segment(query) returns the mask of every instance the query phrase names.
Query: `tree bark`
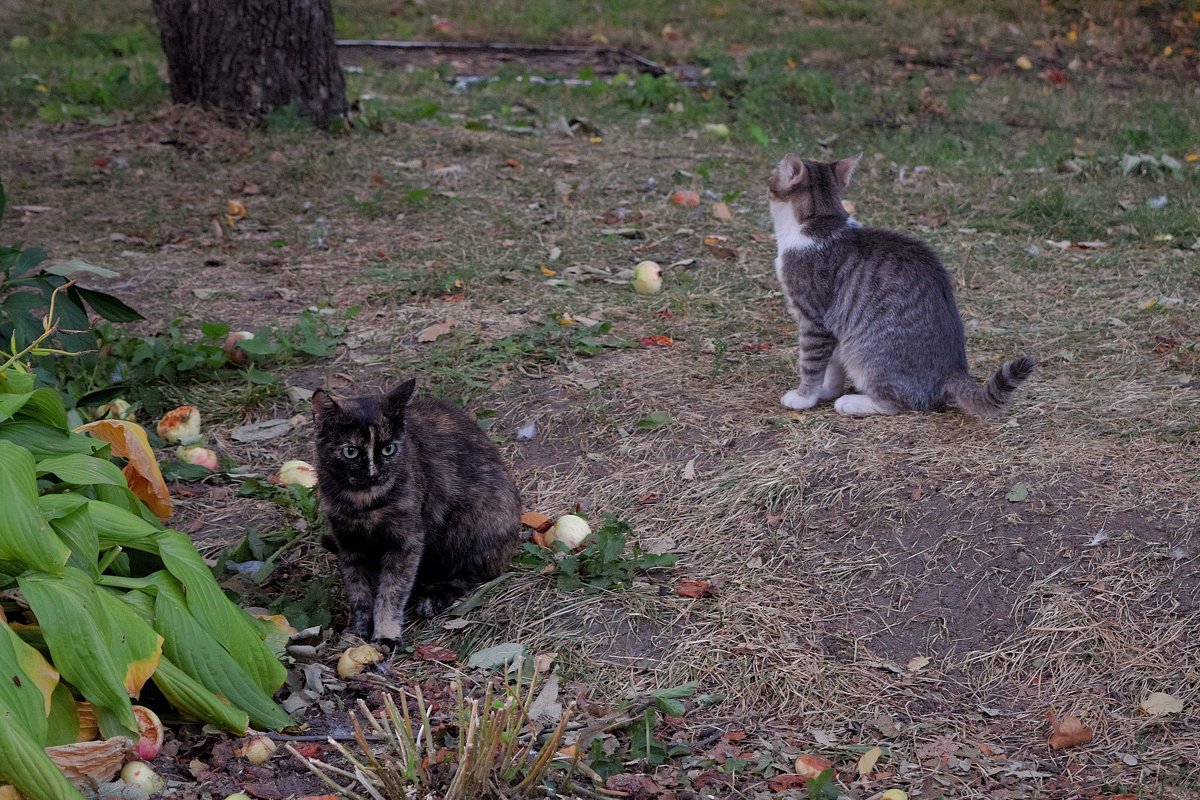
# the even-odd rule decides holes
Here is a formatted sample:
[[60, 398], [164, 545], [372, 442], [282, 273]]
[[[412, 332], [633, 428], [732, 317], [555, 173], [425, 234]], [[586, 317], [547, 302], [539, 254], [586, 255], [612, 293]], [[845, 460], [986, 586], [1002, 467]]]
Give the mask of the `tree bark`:
[[175, 102], [219, 108], [246, 119], [256, 119], [273, 109], [295, 102], [301, 116], [324, 128], [347, 111], [344, 79], [337, 60], [331, 0], [152, 0], [167, 61], [172, 98]]

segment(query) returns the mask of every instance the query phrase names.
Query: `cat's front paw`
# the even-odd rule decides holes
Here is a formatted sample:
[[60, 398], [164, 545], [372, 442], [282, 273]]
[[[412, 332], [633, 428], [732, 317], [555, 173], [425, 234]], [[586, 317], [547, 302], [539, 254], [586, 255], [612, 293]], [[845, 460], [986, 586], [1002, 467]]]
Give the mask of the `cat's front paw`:
[[820, 398], [817, 394], [809, 395], [802, 394], [797, 390], [792, 390], [781, 396], [780, 401], [784, 407], [794, 410], [807, 410], [816, 406]]
[[402, 638], [383, 637], [378, 637], [373, 640], [374, 644], [379, 645], [387, 649], [387, 654], [392, 655], [396, 653], [404, 647], [404, 643]]
[[352, 618], [343, 632], [343, 636], [357, 637], [366, 640], [370, 640], [373, 632], [373, 624], [369, 615], [363, 619]]
[[431, 595], [427, 595], [421, 597], [416, 600], [413, 606], [413, 611], [414, 615], [420, 618], [429, 619], [435, 617], [451, 604], [445, 598]]

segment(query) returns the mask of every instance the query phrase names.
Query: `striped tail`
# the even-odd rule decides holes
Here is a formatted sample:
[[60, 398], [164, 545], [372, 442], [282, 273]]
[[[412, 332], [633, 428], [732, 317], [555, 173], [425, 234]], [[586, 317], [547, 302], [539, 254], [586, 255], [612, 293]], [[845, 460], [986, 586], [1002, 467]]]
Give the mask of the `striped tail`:
[[944, 388], [953, 405], [977, 419], [986, 419], [998, 416], [1007, 408], [1014, 390], [1035, 372], [1036, 362], [1032, 357], [1025, 356], [1007, 362], [982, 386], [973, 378], [965, 373], [949, 378]]

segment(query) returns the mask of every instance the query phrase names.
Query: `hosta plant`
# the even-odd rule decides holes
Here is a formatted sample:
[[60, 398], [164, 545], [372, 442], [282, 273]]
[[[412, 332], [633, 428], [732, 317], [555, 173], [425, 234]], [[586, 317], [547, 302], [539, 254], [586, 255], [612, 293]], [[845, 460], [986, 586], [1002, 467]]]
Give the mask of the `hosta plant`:
[[[148, 681], [181, 713], [240, 734], [251, 724], [258, 729], [280, 729], [291, 721], [271, 697], [284, 681], [285, 670], [264, 641], [272, 626], [240, 610], [224, 594], [187, 535], [163, 526], [171, 504], [144, 431], [134, 423], [108, 419], [71, 431], [63, 402], [53, 389], [35, 387], [34, 375], [21, 361], [41, 340], [22, 351], [0, 356], [0, 784], [10, 783], [31, 800], [58, 800], [82, 797], [43, 750], [81, 738], [80, 701], [91, 704], [101, 738], [139, 737], [132, 703]], [[127, 462], [123, 470], [112, 459], [118, 455]]]

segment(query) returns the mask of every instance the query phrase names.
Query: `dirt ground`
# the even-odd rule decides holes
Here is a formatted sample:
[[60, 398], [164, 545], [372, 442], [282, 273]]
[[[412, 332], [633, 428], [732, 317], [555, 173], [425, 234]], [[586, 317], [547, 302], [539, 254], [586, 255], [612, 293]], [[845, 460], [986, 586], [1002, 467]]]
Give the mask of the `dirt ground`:
[[[476, 412], [487, 411], [531, 511], [620, 515], [643, 546], [680, 554], [677, 568], [643, 577], [628, 592], [560, 593], [548, 576], [518, 571], [465, 616], [413, 624], [411, 641], [441, 643], [463, 654], [500, 641], [553, 657], [572, 687], [605, 707], [633, 693], [690, 681], [725, 700], [672, 721], [662, 737], [706, 746], [651, 773], [679, 797], [805, 797], [804, 790], [772, 791], [760, 769], [726, 770], [712, 748], [722, 733], [743, 732], [742, 755], [785, 771], [802, 752], [830, 757], [853, 798], [900, 786], [917, 798], [1193, 797], [1200, 772], [1200, 380], [1196, 373], [1200, 271], [1196, 249], [1134, 240], [1103, 249], [1055, 248], [1034, 230], [981, 225], [1019, 203], [1028, 186], [1016, 170], [973, 180], [952, 169], [923, 168], [868, 151], [850, 196], [860, 220], [918, 231], [943, 254], [955, 280], [976, 375], [1027, 352], [1040, 368], [999, 421], [978, 424], [956, 413], [851, 419], [827, 407], [788, 413], [777, 398], [794, 384], [794, 332], [773, 275], [774, 246], [763, 196], [770, 159], [704, 132], [599, 123], [596, 133], [554, 125], [557, 114], [538, 112], [538, 135], [427, 119], [350, 137], [229, 129], [197, 110], [170, 109], [107, 127], [37, 124], [4, 133], [0, 146], [12, 203], [39, 206], [5, 228], [63, 258], [79, 256], [123, 273], [103, 286], [144, 312], [148, 332], [178, 314], [252, 329], [320, 305], [349, 326], [334, 357], [285, 373], [288, 386], [365, 392], [407, 374]], [[183, 797], [219, 797], [238, 789], [263, 800], [321, 793], [321, 784], [284, 756], [259, 769], [233, 758], [231, 742], [184, 727], [157, 763]], [[194, 389], [213, 409], [211, 436], [222, 454], [267, 474], [286, 458], [312, 458], [311, 426], [257, 445], [228, 436], [236, 424], [307, 412], [283, 397], [247, 408], [228, 381]], [[180, 486], [177, 523], [209, 554], [288, 521], [285, 511], [220, 485]], [[313, 739], [345, 725], [345, 699], [461, 670], [403, 657], [389, 669], [331, 691], [308, 711]], [[563, 346], [551, 356], [510, 356], [507, 342], [584, 335], [579, 317], [612, 323], [596, 356]], [[310, 542], [288, 556], [276, 580], [305, 583], [330, 572], [333, 563]], [[1047, 713], [1075, 715], [1095, 731], [1092, 743], [1063, 751], [1049, 749]], [[663, 294], [635, 296], [626, 271], [645, 258], [667, 267]], [[673, 205], [669, 193], [706, 169], [720, 174], [699, 207]], [[1183, 713], [1151, 716], [1138, 707], [1154, 691], [1180, 699]], [[716, 596], [692, 600], [674, 592], [684, 579], [711, 582]], [[220, 222], [229, 198], [243, 201], [249, 214], [231, 227]], [[854, 767], [873, 746], [884, 756], [865, 778]], [[425, 344], [415, 334], [450, 319], [454, 329]], [[655, 411], [671, 419], [656, 431], [636, 424]], [[1015, 130], [1017, 150], [1041, 134]], [[534, 422], [536, 437], [518, 441], [515, 430]], [[713, 216], [713, 204], [726, 198], [730, 219]], [[1179, 299], [1147, 311], [1146, 297]], [[1176, 191], [1195, 199], [1195, 175]], [[567, 332], [544, 333], [547, 318]]]

